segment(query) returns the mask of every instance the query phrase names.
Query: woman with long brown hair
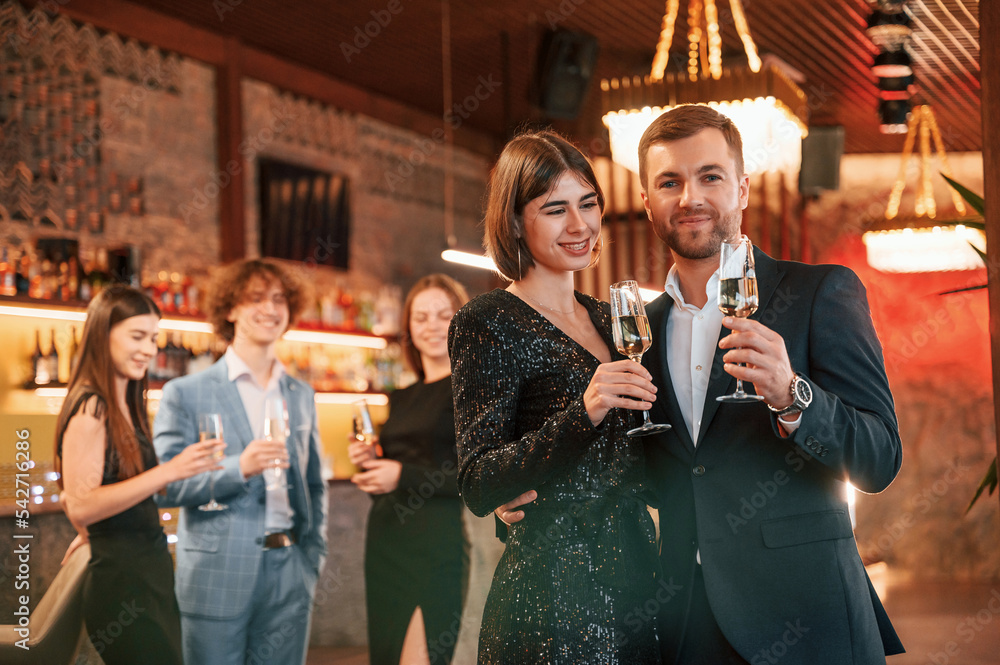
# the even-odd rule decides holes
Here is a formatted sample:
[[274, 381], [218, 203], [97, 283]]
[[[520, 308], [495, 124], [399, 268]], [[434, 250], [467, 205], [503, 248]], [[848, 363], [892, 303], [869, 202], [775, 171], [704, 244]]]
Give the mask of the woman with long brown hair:
[[211, 454], [223, 446], [217, 439], [194, 444], [165, 464], [159, 466], [152, 446], [146, 401], [147, 367], [156, 354], [160, 311], [147, 295], [126, 286], [111, 286], [90, 303], [82, 337], [80, 362], [73, 372], [56, 428], [56, 462], [65, 513], [79, 533], [70, 550], [89, 539], [92, 553], [84, 586], [84, 616], [89, 637], [106, 665], [145, 663], [181, 664], [180, 612], [174, 594], [173, 566], [153, 496], [171, 482], [217, 468]]
[[444, 274], [432, 274], [419, 279], [409, 292], [404, 305], [402, 346], [408, 364], [418, 377], [418, 383], [390, 394], [390, 415], [382, 429], [379, 441], [384, 456], [374, 458], [374, 447], [357, 441], [348, 448], [351, 461], [363, 470], [351, 478], [358, 487], [373, 497], [366, 535], [365, 572], [370, 665], [451, 663], [463, 608], [463, 589], [466, 576], [463, 510], [456, 483], [457, 460], [447, 333], [453, 314], [469, 299], [463, 286]]

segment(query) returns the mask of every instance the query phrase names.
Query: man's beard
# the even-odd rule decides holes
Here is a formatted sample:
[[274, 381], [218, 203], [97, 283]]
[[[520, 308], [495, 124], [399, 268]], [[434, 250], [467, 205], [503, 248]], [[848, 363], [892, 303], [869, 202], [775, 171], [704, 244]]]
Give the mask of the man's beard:
[[718, 255], [723, 241], [732, 238], [738, 233], [742, 219], [742, 210], [737, 209], [728, 213], [724, 219], [720, 220], [717, 212], [712, 214], [714, 224], [706, 234], [693, 235], [678, 224], [672, 225], [666, 236], [661, 238], [674, 254], [686, 259], [693, 260], [710, 258]]

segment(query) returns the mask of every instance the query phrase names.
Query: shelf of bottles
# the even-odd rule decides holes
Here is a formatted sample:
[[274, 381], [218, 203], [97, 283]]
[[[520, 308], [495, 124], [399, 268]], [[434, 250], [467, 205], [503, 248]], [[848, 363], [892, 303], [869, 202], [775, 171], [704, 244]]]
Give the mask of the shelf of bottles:
[[[278, 345], [278, 356], [290, 373], [316, 388], [318, 403], [349, 404], [363, 396], [375, 404], [386, 403], [385, 393], [410, 380], [403, 368], [401, 349], [396, 341], [401, 313], [400, 289], [388, 285], [374, 296], [367, 292], [356, 294], [337, 288], [322, 294], [309, 306], [295, 328], [287, 332]], [[35, 324], [33, 349], [22, 386], [42, 397], [62, 397], [78, 351], [87, 303], [124, 271], [121, 266], [135, 263], [129, 250], [99, 249], [92, 253], [68, 256], [52, 250], [51, 242], [46, 247], [0, 248], [0, 315], [23, 317], [52, 322]], [[144, 289], [157, 303], [163, 313], [159, 351], [149, 370], [151, 399], [159, 398], [159, 388], [170, 379], [207, 369], [225, 350], [225, 344], [213, 336], [211, 325], [203, 318], [200, 283], [186, 274], [162, 271], [154, 273], [132, 270], [129, 282]], [[109, 268], [109, 255], [119, 266]], [[64, 353], [70, 362], [59, 362]]]

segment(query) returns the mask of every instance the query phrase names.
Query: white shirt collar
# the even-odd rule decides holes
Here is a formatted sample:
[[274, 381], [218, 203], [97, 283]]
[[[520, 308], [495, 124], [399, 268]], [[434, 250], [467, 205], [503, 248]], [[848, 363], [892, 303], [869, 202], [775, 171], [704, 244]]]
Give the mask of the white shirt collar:
[[[234, 382], [238, 379], [245, 376], [255, 383], [257, 383], [256, 377], [245, 361], [235, 352], [232, 346], [228, 346], [224, 356], [226, 361], [228, 372], [228, 379]], [[269, 383], [276, 383], [286, 372], [285, 367], [279, 360], [275, 359], [271, 370], [271, 374]], [[262, 388], [267, 388], [267, 386], [259, 386]]]
[[[669, 270], [665, 283], [664, 290], [673, 300], [676, 305], [680, 307], [689, 307], [684, 298], [681, 291], [676, 263]], [[706, 284], [706, 295], [708, 299], [706, 303], [705, 307], [717, 307], [718, 291], [719, 269], [716, 269]]]

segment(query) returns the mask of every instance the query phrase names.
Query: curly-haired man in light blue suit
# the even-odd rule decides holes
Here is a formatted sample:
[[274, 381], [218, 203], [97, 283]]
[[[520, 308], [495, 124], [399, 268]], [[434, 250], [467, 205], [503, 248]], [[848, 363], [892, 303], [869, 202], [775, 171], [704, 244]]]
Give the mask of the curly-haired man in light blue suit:
[[[231, 343], [225, 355], [207, 371], [170, 381], [164, 388], [154, 427], [154, 445], [161, 461], [169, 460], [198, 437], [198, 414], [221, 413], [226, 448], [221, 470], [214, 475], [214, 498], [228, 507], [218, 511], [200, 511], [211, 495], [209, 473], [171, 484], [160, 503], [182, 507], [178, 529], [176, 591], [181, 610], [184, 660], [189, 665], [237, 665], [269, 662], [292, 664], [305, 662], [314, 589], [326, 555], [326, 486], [321, 473], [320, 445], [313, 389], [288, 375], [276, 357], [276, 343], [305, 305], [303, 290], [286, 268], [270, 261], [250, 260], [225, 267], [214, 281], [207, 311], [217, 334]], [[287, 445], [263, 437], [264, 403], [280, 395], [286, 405], [289, 425]], [[287, 472], [287, 488], [267, 489], [262, 472], [277, 459]]]

